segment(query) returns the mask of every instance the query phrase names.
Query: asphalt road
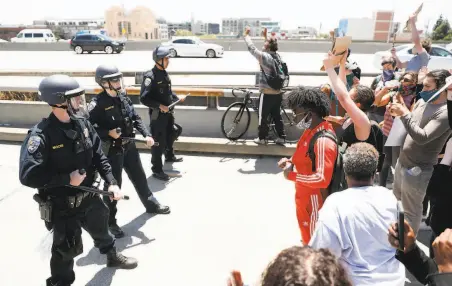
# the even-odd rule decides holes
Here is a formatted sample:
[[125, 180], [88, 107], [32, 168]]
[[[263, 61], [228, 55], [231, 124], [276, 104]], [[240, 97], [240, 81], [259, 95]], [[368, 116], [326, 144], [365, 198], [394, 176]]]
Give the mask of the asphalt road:
[[[296, 220], [293, 183], [285, 181], [276, 163], [279, 158], [258, 158], [250, 156], [230, 156], [184, 155], [184, 162], [173, 166], [166, 164], [164, 170], [178, 169], [182, 177], [173, 179], [165, 184], [150, 177], [150, 153], [140, 153], [143, 166], [148, 176], [148, 183], [158, 200], [172, 207], [172, 214], [165, 216], [152, 216], [145, 213], [130, 181], [124, 172], [122, 190], [132, 198], [128, 201], [119, 201], [118, 223], [126, 233], [126, 237], [117, 240], [117, 246], [124, 254], [138, 259], [140, 266], [130, 271], [105, 268], [105, 258], [93, 245], [93, 240], [87, 233], [83, 232], [84, 253], [77, 257], [75, 264], [76, 280], [74, 285], [108, 286], [132, 284], [138, 286], [144, 285], [165, 286], [175, 285], [200, 286], [223, 286], [230, 269], [240, 269], [247, 284], [253, 285], [272, 258], [282, 249], [299, 244], [299, 232]], [[38, 206], [31, 197], [35, 191], [21, 185], [18, 179], [19, 145], [0, 144], [0, 174], [3, 183], [0, 195], [0, 224], [4, 231], [0, 237], [3, 258], [0, 262], [0, 286], [44, 285], [44, 281], [49, 275], [50, 246], [43, 223], [39, 218]], [[418, 238], [422, 249], [428, 253], [426, 236], [430, 232], [424, 232]], [[406, 286], [422, 285], [407, 281]], [[409, 274], [407, 279], [413, 281]]]
[[[304, 41], [286, 40], [279, 42], [279, 48], [281, 52], [299, 52], [303, 53], [326, 52], [331, 48], [331, 42], [326, 40], [322, 41]], [[65, 42], [60, 42], [58, 43], [0, 43], [0, 51], [66, 51], [70, 50], [69, 44]], [[352, 43], [351, 48], [352, 53], [361, 54], [372, 54], [378, 51], [387, 50], [392, 46], [386, 43], [366, 42], [355, 42], [357, 43]], [[243, 40], [237, 40], [203, 40], [206, 42], [219, 44], [227, 51], [246, 51], [246, 46]], [[157, 41], [129, 41], [126, 45], [126, 51], [141, 51], [152, 50], [162, 41]], [[259, 47], [263, 45], [263, 40], [255, 40], [254, 43]]]

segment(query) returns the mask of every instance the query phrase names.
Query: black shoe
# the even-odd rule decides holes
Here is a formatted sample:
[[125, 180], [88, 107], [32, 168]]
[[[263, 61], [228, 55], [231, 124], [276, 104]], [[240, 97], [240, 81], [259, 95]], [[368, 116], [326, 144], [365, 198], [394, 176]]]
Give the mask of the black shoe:
[[114, 223], [110, 225], [109, 224], [109, 229], [112, 234], [113, 234], [115, 238], [121, 238], [125, 236], [125, 234], [121, 228], [115, 223]]
[[107, 267], [114, 267], [122, 269], [133, 269], [137, 267], [137, 261], [135, 258], [127, 257], [118, 252], [117, 252], [115, 248], [114, 248], [107, 253]]
[[172, 157], [165, 158], [165, 162], [170, 163], [175, 163], [182, 162], [183, 160], [183, 158], [181, 157], [177, 158], [176, 156], [170, 156]]
[[170, 177], [169, 179], [169, 176], [162, 171], [162, 172], [157, 173], [153, 173], [153, 177], [155, 177], [157, 179], [164, 181], [169, 181]]
[[154, 196], [152, 196], [152, 198], [148, 201], [148, 205], [146, 208], [146, 212], [152, 214], [169, 214], [170, 212], [170, 208], [167, 206], [162, 205], [156, 200]]

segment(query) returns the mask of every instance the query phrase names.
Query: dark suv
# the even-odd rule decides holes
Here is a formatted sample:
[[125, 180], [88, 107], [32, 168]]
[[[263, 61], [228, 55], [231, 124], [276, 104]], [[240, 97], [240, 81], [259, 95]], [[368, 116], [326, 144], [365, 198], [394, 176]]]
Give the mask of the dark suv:
[[76, 36], [70, 42], [71, 49], [75, 51], [78, 54], [82, 54], [85, 50], [89, 53], [96, 51], [104, 51], [108, 54], [111, 54], [115, 52], [119, 53], [123, 51], [125, 47], [125, 43], [123, 42], [113, 40], [106, 36], [99, 34], [84, 34]]

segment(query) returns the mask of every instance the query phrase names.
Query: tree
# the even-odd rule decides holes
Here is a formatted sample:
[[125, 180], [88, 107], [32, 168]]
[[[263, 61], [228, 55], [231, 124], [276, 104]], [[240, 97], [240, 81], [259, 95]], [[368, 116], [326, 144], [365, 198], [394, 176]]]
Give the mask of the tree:
[[[447, 38], [451, 32], [452, 32], [451, 27], [447, 19], [442, 19], [442, 17], [440, 17], [435, 25], [435, 27], [433, 31], [432, 38], [434, 40], [446, 40], [446, 36]], [[437, 26], [438, 22], [440, 22], [439, 25], [438, 24]]]
[[436, 22], [433, 28], [433, 32], [434, 31], [443, 23], [444, 19], [442, 13], [439, 18]]

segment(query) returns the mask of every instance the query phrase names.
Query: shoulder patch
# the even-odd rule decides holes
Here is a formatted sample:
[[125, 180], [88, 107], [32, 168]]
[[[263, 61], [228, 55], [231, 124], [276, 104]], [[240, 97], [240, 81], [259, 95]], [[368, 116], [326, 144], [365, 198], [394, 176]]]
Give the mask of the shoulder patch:
[[150, 85], [152, 81], [151, 79], [147, 77], [144, 82], [144, 84], [146, 87]]
[[97, 102], [93, 100], [89, 103], [88, 108], [88, 112], [90, 112], [96, 107], [97, 103]]
[[38, 148], [39, 147], [41, 142], [41, 138], [39, 136], [35, 136], [35, 135], [29, 138], [27, 145], [27, 149], [30, 154], [33, 154]]

